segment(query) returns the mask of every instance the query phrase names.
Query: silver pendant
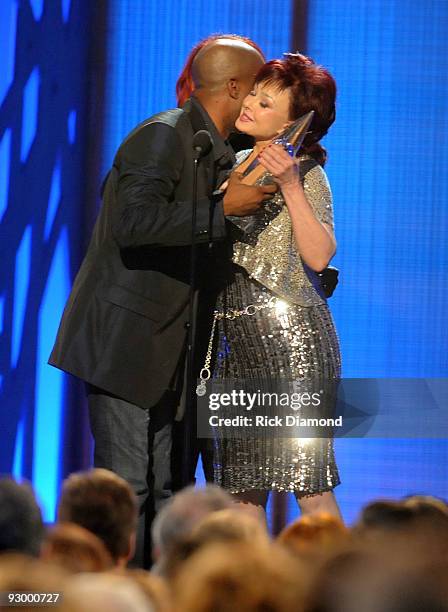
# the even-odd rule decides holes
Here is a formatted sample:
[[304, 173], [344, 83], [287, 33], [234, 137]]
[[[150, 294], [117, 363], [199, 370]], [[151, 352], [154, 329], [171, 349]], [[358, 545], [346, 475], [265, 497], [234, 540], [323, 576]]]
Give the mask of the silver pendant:
[[206, 393], [206, 385], [205, 381], [202, 381], [197, 385], [196, 390], [196, 395], [200, 397], [205, 395]]

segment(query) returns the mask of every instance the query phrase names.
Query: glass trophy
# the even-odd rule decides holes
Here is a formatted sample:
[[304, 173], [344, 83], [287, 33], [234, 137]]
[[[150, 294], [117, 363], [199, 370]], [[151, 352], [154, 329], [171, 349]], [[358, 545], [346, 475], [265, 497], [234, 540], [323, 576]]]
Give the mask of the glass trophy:
[[[289, 154], [293, 157], [297, 156], [303, 141], [308, 131], [314, 115], [314, 110], [311, 111], [300, 117], [272, 140], [272, 143], [282, 145]], [[250, 185], [255, 184], [266, 171], [260, 163], [254, 151], [243, 164], [244, 168], [242, 172], [242, 183]]]

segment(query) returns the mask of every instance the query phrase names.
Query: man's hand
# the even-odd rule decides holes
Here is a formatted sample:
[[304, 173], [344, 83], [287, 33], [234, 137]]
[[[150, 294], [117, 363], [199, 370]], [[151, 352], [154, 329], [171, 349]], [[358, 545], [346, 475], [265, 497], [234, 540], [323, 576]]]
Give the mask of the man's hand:
[[273, 184], [258, 186], [245, 185], [241, 183], [242, 175], [233, 171], [229, 178], [225, 196], [223, 200], [223, 209], [225, 215], [244, 216], [255, 213], [259, 208], [262, 202], [271, 198], [278, 189], [277, 185]]

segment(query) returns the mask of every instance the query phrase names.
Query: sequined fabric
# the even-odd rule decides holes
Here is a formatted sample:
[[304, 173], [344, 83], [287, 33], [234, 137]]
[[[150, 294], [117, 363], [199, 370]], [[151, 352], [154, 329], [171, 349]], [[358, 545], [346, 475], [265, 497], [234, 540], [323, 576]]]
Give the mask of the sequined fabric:
[[[232, 320], [224, 319], [218, 321], [218, 343], [214, 379], [242, 379], [266, 385], [281, 378], [288, 380], [318, 376], [329, 379], [337, 379], [340, 375], [340, 358], [338, 340], [331, 315], [326, 304], [310, 307], [283, 303], [281, 308], [267, 308], [257, 311], [254, 316], [242, 316]], [[308, 495], [333, 489], [340, 482], [333, 451], [333, 440], [324, 438], [305, 439], [252, 436], [235, 428], [234, 437], [216, 435], [214, 442], [215, 450], [215, 481], [233, 493], [255, 489], [264, 490], [293, 491], [300, 495]], [[221, 312], [240, 309], [242, 305], [267, 303], [273, 296], [271, 291], [249, 277], [245, 271], [237, 269], [233, 279], [218, 299], [217, 310]]]
[[[247, 271], [249, 275], [279, 295], [299, 305], [310, 306], [325, 303], [325, 297], [317, 274], [304, 263], [298, 253], [293, 239], [291, 221], [281, 193], [277, 192], [273, 198], [264, 204], [263, 208], [255, 215], [248, 218], [231, 218], [234, 228], [234, 236], [233, 261]], [[309, 156], [301, 156], [299, 166], [301, 179], [306, 197], [319, 220], [333, 227], [332, 195], [325, 172], [319, 164]], [[264, 173], [256, 184], [272, 183], [272, 176], [268, 173]], [[239, 153], [237, 160], [240, 164], [250, 151]]]
[[[314, 379], [338, 380], [340, 376], [340, 356], [337, 334], [317, 275], [302, 262], [294, 243], [290, 218], [280, 191], [254, 216], [242, 218], [232, 218], [234, 275], [218, 298], [216, 309], [220, 312], [238, 311], [251, 304], [267, 304], [273, 296], [284, 299], [283, 308], [262, 308], [253, 315], [218, 319], [218, 344], [214, 375], [217, 380], [236, 379], [267, 386], [279, 380]], [[331, 490], [340, 482], [333, 449], [333, 440], [324, 438], [283, 438], [270, 435], [250, 435], [247, 429], [235, 428], [234, 433], [224, 435], [217, 430], [214, 442], [215, 482], [234, 493], [255, 489], [262, 490], [293, 491], [298, 495], [308, 495]], [[310, 156], [301, 156], [300, 161], [300, 176], [307, 199], [319, 220], [333, 226], [332, 195], [323, 169]], [[267, 172], [259, 179], [258, 184], [271, 182], [273, 178]], [[238, 154], [237, 163], [241, 163], [251, 151]]]

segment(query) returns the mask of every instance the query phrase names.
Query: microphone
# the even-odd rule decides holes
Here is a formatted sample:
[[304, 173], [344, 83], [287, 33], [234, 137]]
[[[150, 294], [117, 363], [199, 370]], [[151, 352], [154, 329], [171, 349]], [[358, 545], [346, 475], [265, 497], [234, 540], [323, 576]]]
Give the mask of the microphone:
[[199, 130], [194, 134], [193, 139], [193, 148], [195, 152], [194, 157], [198, 160], [206, 155], [211, 151], [213, 144], [212, 138], [209, 132], [205, 130]]

